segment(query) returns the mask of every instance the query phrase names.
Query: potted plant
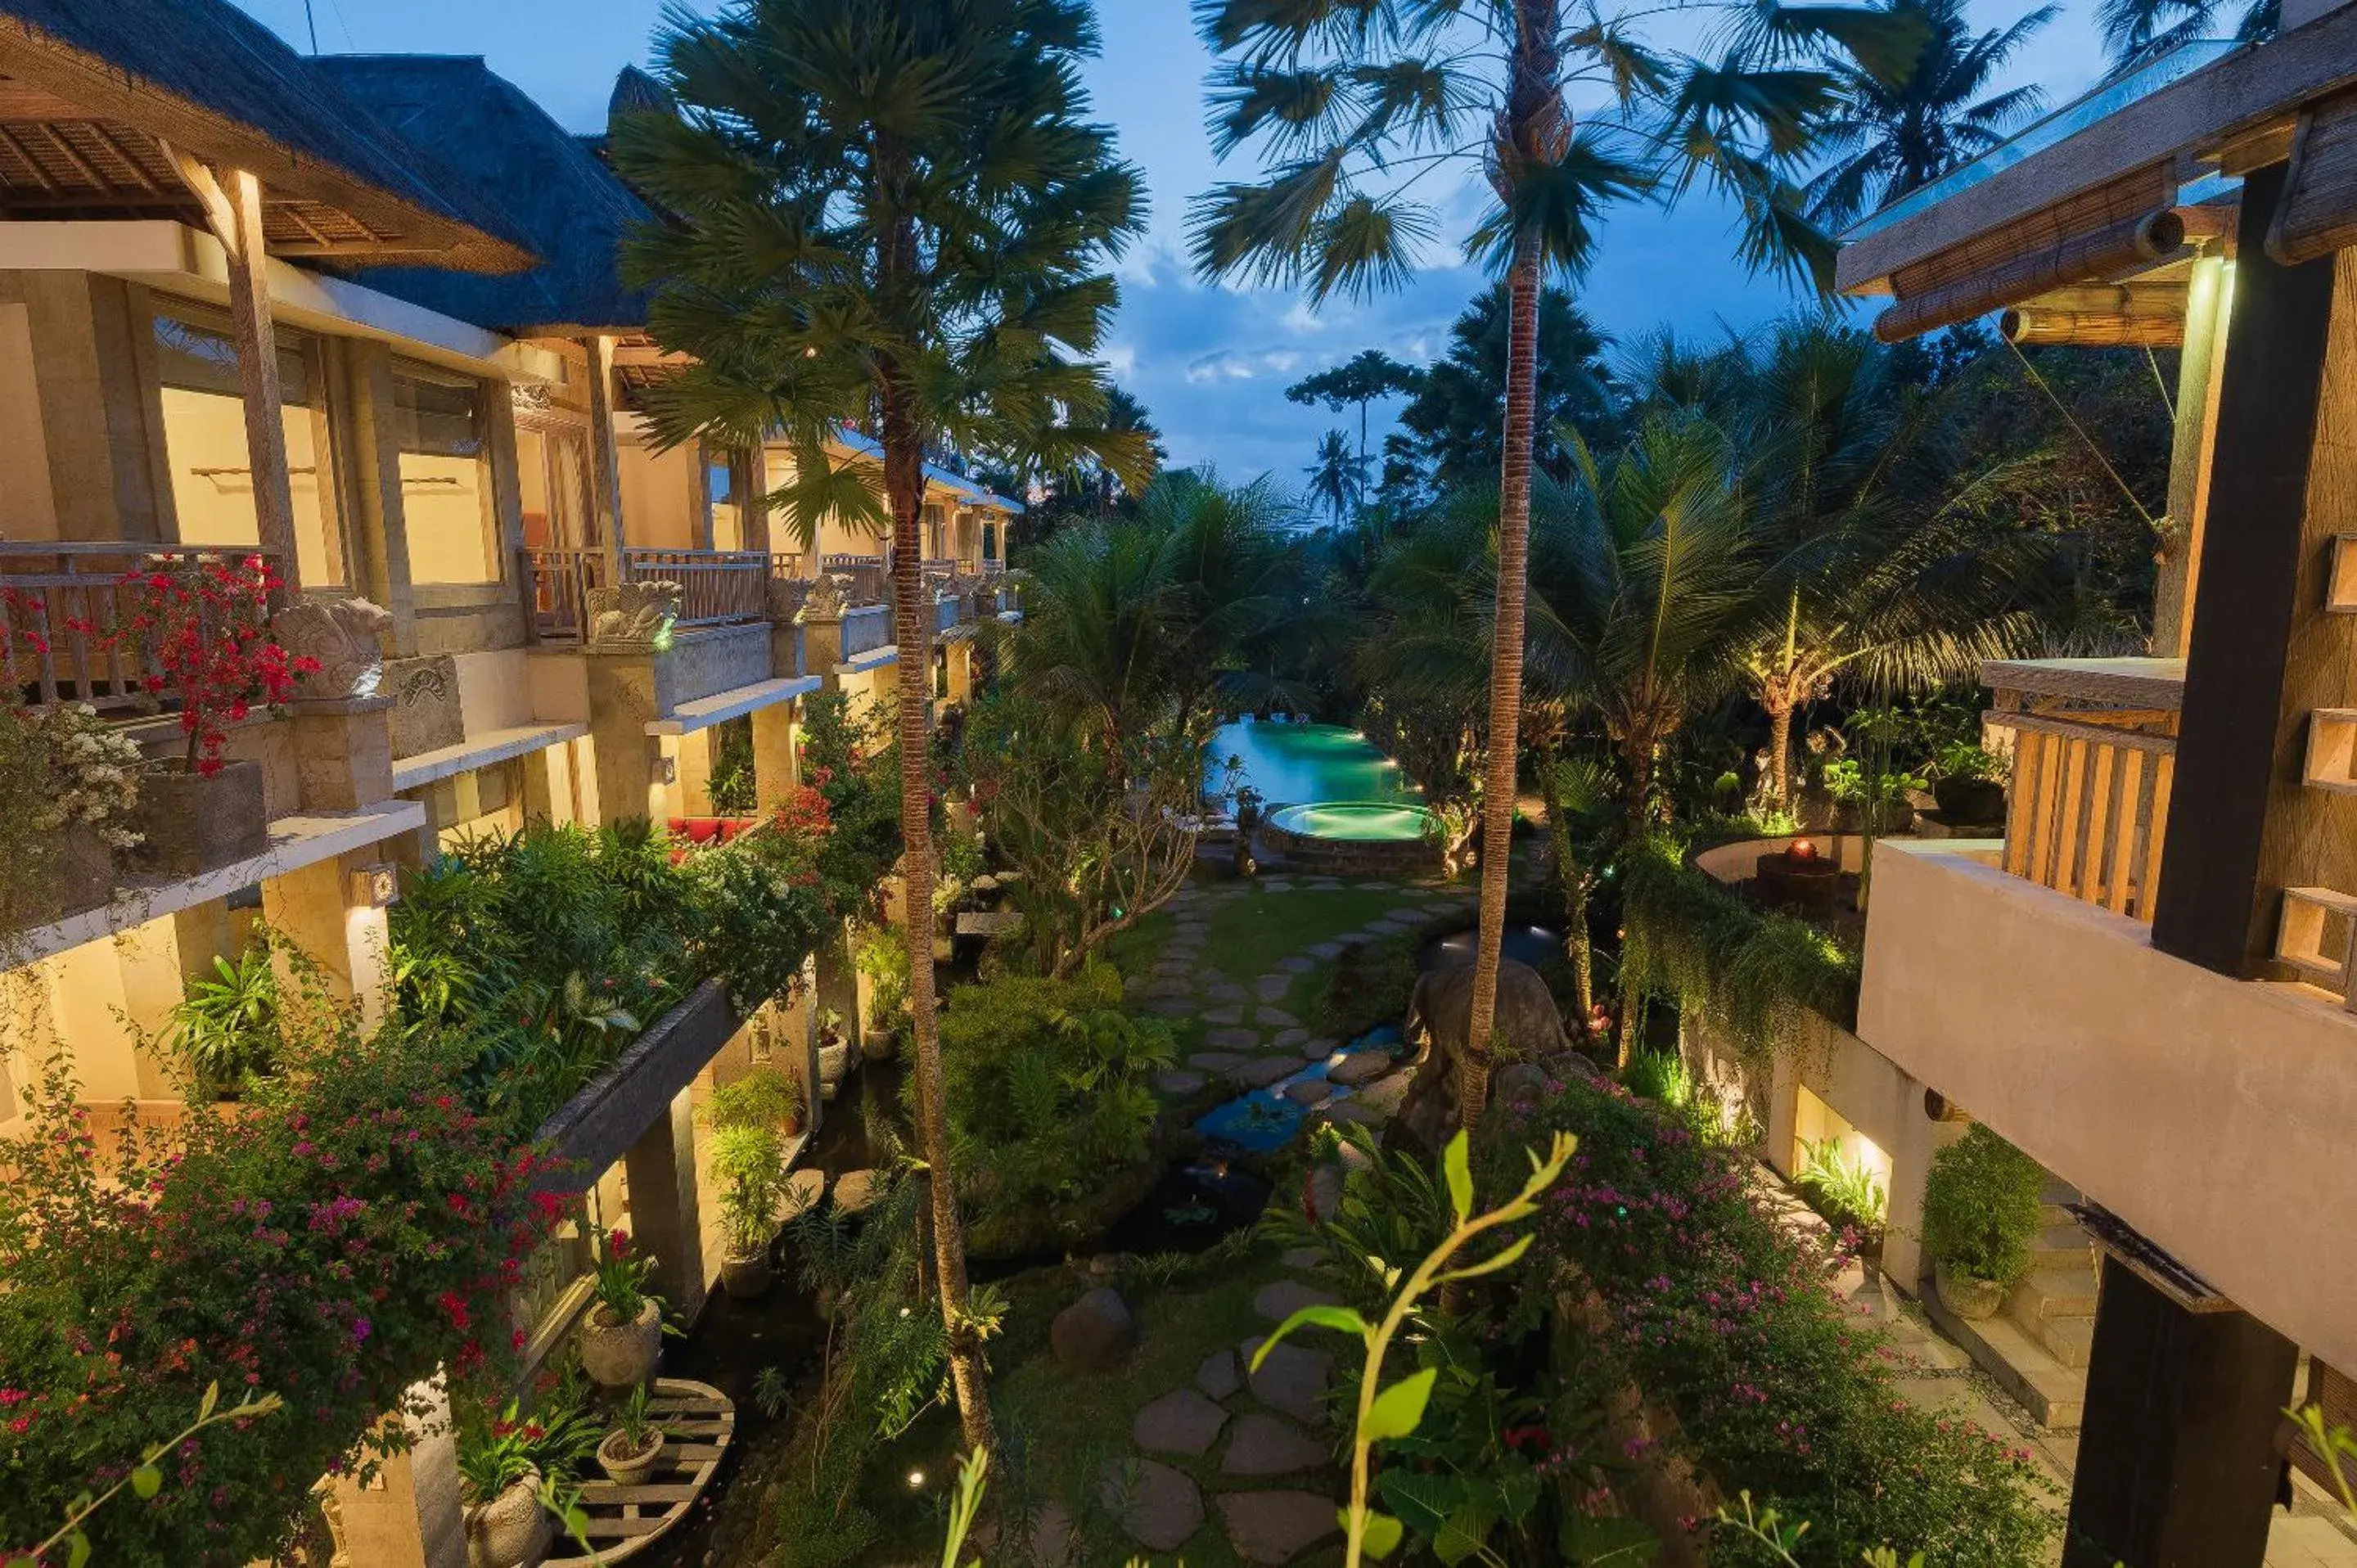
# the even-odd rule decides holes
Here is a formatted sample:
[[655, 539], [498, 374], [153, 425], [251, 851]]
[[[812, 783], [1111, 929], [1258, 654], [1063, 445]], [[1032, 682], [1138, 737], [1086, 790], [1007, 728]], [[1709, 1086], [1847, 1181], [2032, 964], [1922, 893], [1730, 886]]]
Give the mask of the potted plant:
[[703, 1112], [708, 1125], [718, 1131], [735, 1127], [770, 1128], [788, 1139], [800, 1135], [805, 1120], [805, 1095], [799, 1079], [775, 1066], [759, 1066], [715, 1089]]
[[1943, 813], [1953, 823], [2000, 823], [2006, 815], [2006, 786], [2010, 766], [2008, 758], [1970, 743], [1958, 743], [1944, 747], [1934, 760], [1932, 791]]
[[167, 561], [157, 569], [135, 572], [121, 580], [133, 600], [129, 618], [111, 641], [135, 643], [151, 696], [177, 698], [186, 746], [180, 757], [155, 766], [141, 780], [136, 827], [143, 838], [140, 865], [175, 876], [193, 875], [262, 853], [268, 842], [260, 762], [226, 760], [222, 755], [230, 725], [244, 722], [255, 707], [279, 704], [292, 697], [297, 679], [320, 668], [316, 657], [292, 655], [268, 634], [271, 597], [283, 585], [264, 557], [255, 553], [237, 563]]
[[1247, 840], [1255, 829], [1260, 819], [1264, 800], [1262, 793], [1248, 784], [1238, 788], [1235, 792], [1234, 821], [1239, 840]]
[[2031, 1242], [2041, 1227], [2044, 1171], [2037, 1163], [1982, 1124], [1975, 1123], [1962, 1139], [1936, 1154], [1926, 1177], [1922, 1234], [1925, 1251], [1932, 1261], [1940, 1299], [1958, 1317], [1973, 1320], [1989, 1317], [2002, 1305], [2006, 1294], [2029, 1272]]
[[719, 1208], [725, 1240], [722, 1277], [723, 1287], [732, 1298], [749, 1299], [764, 1294], [773, 1281], [770, 1250], [787, 1186], [784, 1141], [774, 1125], [729, 1125], [716, 1132], [711, 1147], [712, 1174], [719, 1192]]
[[550, 1546], [553, 1521], [540, 1503], [541, 1473], [533, 1451], [544, 1434], [541, 1425], [519, 1416], [516, 1403], [511, 1400], [500, 1416], [480, 1431], [463, 1434], [457, 1447], [457, 1463], [466, 1503], [464, 1524], [469, 1568], [517, 1568], [540, 1561]]
[[618, 1229], [608, 1232], [597, 1261], [595, 1299], [585, 1315], [579, 1335], [582, 1366], [594, 1382], [604, 1388], [623, 1389], [643, 1385], [653, 1374], [659, 1358], [663, 1329], [662, 1299], [645, 1288], [655, 1263], [653, 1256], [633, 1251], [628, 1232]]
[[610, 1481], [619, 1486], [644, 1485], [657, 1467], [665, 1445], [667, 1433], [663, 1424], [649, 1416], [649, 1391], [642, 1384], [614, 1407], [614, 1424], [597, 1449], [597, 1461]]
[[248, 1080], [274, 1071], [279, 1005], [278, 978], [266, 943], [252, 946], [234, 962], [216, 956], [214, 978], [189, 981], [183, 1001], [173, 1009], [167, 1043], [194, 1074], [198, 1083], [219, 1099], [237, 1099]]
[[1825, 789], [1835, 802], [1835, 827], [1841, 832], [1866, 832], [1870, 822], [1876, 833], [1889, 835], [1907, 832], [1913, 825], [1914, 809], [1908, 800], [1908, 792], [1924, 788], [1922, 779], [1893, 769], [1872, 777], [1856, 758], [1845, 757], [1825, 764], [1823, 776]]

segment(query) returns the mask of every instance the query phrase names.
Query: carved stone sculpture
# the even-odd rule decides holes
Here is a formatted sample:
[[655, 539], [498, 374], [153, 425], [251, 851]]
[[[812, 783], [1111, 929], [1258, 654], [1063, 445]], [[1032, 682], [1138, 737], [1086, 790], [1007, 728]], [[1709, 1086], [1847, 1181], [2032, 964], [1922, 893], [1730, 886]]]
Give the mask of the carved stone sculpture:
[[317, 660], [318, 671], [302, 678], [297, 696], [307, 699], [367, 698], [377, 695], [383, 675], [383, 658], [379, 635], [393, 623], [391, 612], [364, 599], [308, 600], [289, 606], [272, 618], [272, 636], [291, 656]]
[[800, 613], [802, 621], [838, 621], [842, 619], [847, 606], [852, 579], [845, 575], [822, 574], [812, 582]]
[[[1432, 970], [1417, 979], [1402, 1030], [1407, 1045], [1419, 1052], [1408, 1065], [1416, 1072], [1404, 1103], [1384, 1134], [1386, 1147], [1418, 1147], [1437, 1154], [1463, 1121], [1458, 1097], [1458, 1067], [1467, 1047], [1473, 984], [1474, 966], [1466, 963]], [[1561, 1059], [1571, 1048], [1558, 1010], [1543, 977], [1529, 966], [1509, 960], [1501, 962], [1492, 1030], [1512, 1054], [1522, 1058]], [[1493, 1074], [1490, 1098], [1496, 1100], [1501, 1080]]]
[[674, 581], [648, 581], [588, 589], [586, 599], [593, 646], [651, 649], [664, 640], [682, 612], [683, 587]]

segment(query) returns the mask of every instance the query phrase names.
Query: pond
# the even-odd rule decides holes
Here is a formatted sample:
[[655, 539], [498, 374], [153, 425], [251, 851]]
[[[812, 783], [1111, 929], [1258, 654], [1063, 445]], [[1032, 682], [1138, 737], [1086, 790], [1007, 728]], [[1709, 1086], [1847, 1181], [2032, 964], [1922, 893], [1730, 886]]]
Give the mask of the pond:
[[1242, 761], [1244, 780], [1270, 805], [1336, 802], [1414, 802], [1421, 796], [1397, 766], [1357, 731], [1343, 725], [1246, 720], [1220, 726], [1207, 748], [1206, 789], [1215, 794], [1226, 788], [1225, 765], [1232, 757]]

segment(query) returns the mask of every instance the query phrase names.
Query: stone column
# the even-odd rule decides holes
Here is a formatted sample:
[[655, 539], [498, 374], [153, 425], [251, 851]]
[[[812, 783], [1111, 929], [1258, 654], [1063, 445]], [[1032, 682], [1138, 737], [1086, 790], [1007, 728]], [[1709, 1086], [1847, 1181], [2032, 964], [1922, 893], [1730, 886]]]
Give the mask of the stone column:
[[355, 811], [393, 797], [391, 714], [394, 698], [381, 692], [384, 671], [381, 638], [394, 626], [392, 614], [366, 599], [311, 600], [290, 605], [272, 618], [271, 636], [293, 656], [317, 660], [318, 670], [302, 678], [288, 714], [300, 801], [307, 810]]
[[797, 746], [800, 705], [798, 702], [775, 703], [757, 710], [751, 714], [757, 809], [764, 816], [779, 809], [800, 783]]
[[685, 816], [711, 816], [717, 811], [711, 795], [716, 730], [708, 728], [675, 737], [668, 753], [674, 758], [674, 776], [670, 797], [678, 815]]
[[2198, 1298], [2162, 1289], [2115, 1255], [2105, 1255], [2086, 1385], [2086, 1401], [2065, 1538], [2063, 1568], [2260, 1568], [2266, 1556], [2270, 1520], [2283, 1468], [2275, 1440], [2292, 1393], [2298, 1349], [2289, 1340], [2219, 1297]]
[[592, 510], [590, 546], [607, 553], [608, 584], [619, 582], [620, 553], [625, 542], [617, 442], [614, 426], [614, 364], [616, 338], [601, 334], [582, 340], [588, 365], [588, 388]]
[[824, 940], [813, 955], [814, 993], [818, 1009], [832, 1009], [842, 1015], [841, 1032], [845, 1047], [856, 1051], [862, 1044], [862, 1017], [859, 980], [853, 960], [847, 923]]
[[364, 1487], [346, 1477], [329, 1482], [325, 1505], [335, 1535], [339, 1561], [361, 1568], [467, 1568], [468, 1559], [454, 1437], [451, 1431], [447, 1391], [438, 1382], [414, 1386], [408, 1392], [409, 1402], [425, 1410], [395, 1416], [410, 1429], [411, 1446], [382, 1463], [374, 1478]]
[[665, 1115], [658, 1116], [624, 1155], [633, 1250], [652, 1254], [655, 1260], [654, 1284], [672, 1314], [690, 1322], [698, 1315], [705, 1294], [700, 1207], [695, 1165], [694, 1101], [692, 1088], [675, 1094]]
[[798, 616], [803, 635], [802, 660], [805, 669], [821, 676], [826, 692], [841, 691], [839, 667], [844, 660], [844, 623], [847, 579], [822, 574], [813, 581]]
[[592, 590], [587, 597], [589, 638], [586, 650], [590, 726], [599, 822], [665, 815], [664, 758], [658, 742], [645, 732], [647, 724], [660, 715], [657, 661], [664, 656], [680, 605], [677, 585], [637, 584]]
[[364, 1024], [372, 1026], [383, 1015], [392, 983], [387, 915], [393, 871], [373, 848], [319, 862], [267, 880], [262, 886], [264, 916], [272, 927], [316, 963], [332, 997], [359, 1002]]

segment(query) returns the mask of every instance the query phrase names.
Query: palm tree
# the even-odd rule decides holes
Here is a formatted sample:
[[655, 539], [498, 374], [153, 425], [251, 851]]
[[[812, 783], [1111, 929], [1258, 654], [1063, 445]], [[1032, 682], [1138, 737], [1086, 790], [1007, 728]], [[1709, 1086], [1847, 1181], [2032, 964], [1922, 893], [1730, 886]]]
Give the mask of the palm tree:
[[1990, 83], [2020, 48], [2060, 14], [2058, 5], [2041, 5], [2004, 27], [1974, 34], [1961, 0], [1878, 0], [1890, 16], [1913, 20], [1923, 31], [1923, 42], [1910, 70], [1895, 84], [1853, 67], [1840, 72], [1844, 107], [1824, 128], [1823, 146], [1839, 156], [1809, 185], [1810, 216], [1818, 223], [1836, 230], [1969, 162], [1999, 143], [2009, 128], [2043, 105], [2044, 93], [2034, 84], [1988, 93]]
[[[649, 325], [659, 342], [694, 362], [647, 398], [653, 431], [668, 446], [707, 435], [727, 449], [757, 448], [780, 431], [796, 454], [797, 474], [771, 500], [807, 544], [824, 516], [889, 522], [899, 659], [899, 725], [918, 1133], [929, 1183], [939, 1290], [965, 1440], [977, 1452], [995, 1445], [977, 1322], [969, 1312], [964, 1248], [951, 1169], [929, 923], [935, 874], [928, 776], [931, 606], [921, 592], [920, 517], [928, 446], [1023, 453], [1047, 466], [1092, 455], [1135, 482], [1150, 459], [1143, 436], [1106, 433], [1103, 367], [1090, 360], [1118, 294], [1106, 263], [1140, 225], [1141, 184], [1090, 112], [1076, 65], [1096, 47], [1093, 14], [1081, 0], [735, 0], [708, 20], [674, 8], [659, 43], [660, 73], [678, 112], [639, 111], [616, 137], [619, 164], [673, 219], [633, 239], [630, 271], [655, 289]], [[837, 467], [826, 456], [826, 439], [844, 424], [873, 427], [882, 445], [879, 466]], [[886, 499], [881, 514], [867, 484], [878, 478]]]
[[[1360, 0], [1352, 5], [1270, 5], [1267, 0], [1202, 0], [1198, 12], [1206, 40], [1222, 59], [1211, 88], [1219, 156], [1258, 141], [1273, 165], [1263, 183], [1224, 183], [1200, 200], [1193, 217], [1192, 258], [1200, 274], [1302, 285], [1314, 304], [1337, 292], [1361, 295], [1405, 281], [1437, 220], [1414, 195], [1415, 182], [1441, 164], [1479, 159], [1498, 202], [1468, 243], [1504, 274], [1512, 305], [1505, 400], [1479, 939], [1462, 1101], [1471, 1121], [1485, 1102], [1516, 781], [1534, 422], [1537, 309], [1544, 274], [1577, 274], [1592, 253], [1596, 214], [1610, 201], [1706, 184], [1737, 205], [1745, 261], [1828, 283], [1832, 246], [1805, 220], [1798, 189], [1784, 177], [1834, 102], [1830, 57], [1839, 45], [1873, 68], [1896, 73], [1918, 40], [1886, 13], [1844, 5], [1788, 5], [1770, 0], [1729, 7], [1731, 36], [1716, 59], [1660, 57], [1621, 22], [1599, 16], [1566, 32], [1562, 0]], [[1576, 130], [1566, 91], [1590, 83], [1613, 95], [1617, 117]]]
[[1339, 524], [1357, 510], [1365, 482], [1364, 459], [1352, 452], [1347, 434], [1340, 430], [1329, 430], [1320, 438], [1314, 463], [1305, 471], [1309, 479], [1309, 499], [1322, 504]]
[[[2195, 39], [2217, 36], [2220, 16], [2233, 10], [2216, 0], [2103, 0], [2097, 14], [2098, 25], [2116, 70], [2124, 70], [2137, 60], [2158, 57]], [[2279, 0], [2240, 0], [2240, 11], [2232, 36], [2245, 42], [2273, 38], [2279, 25]]]

